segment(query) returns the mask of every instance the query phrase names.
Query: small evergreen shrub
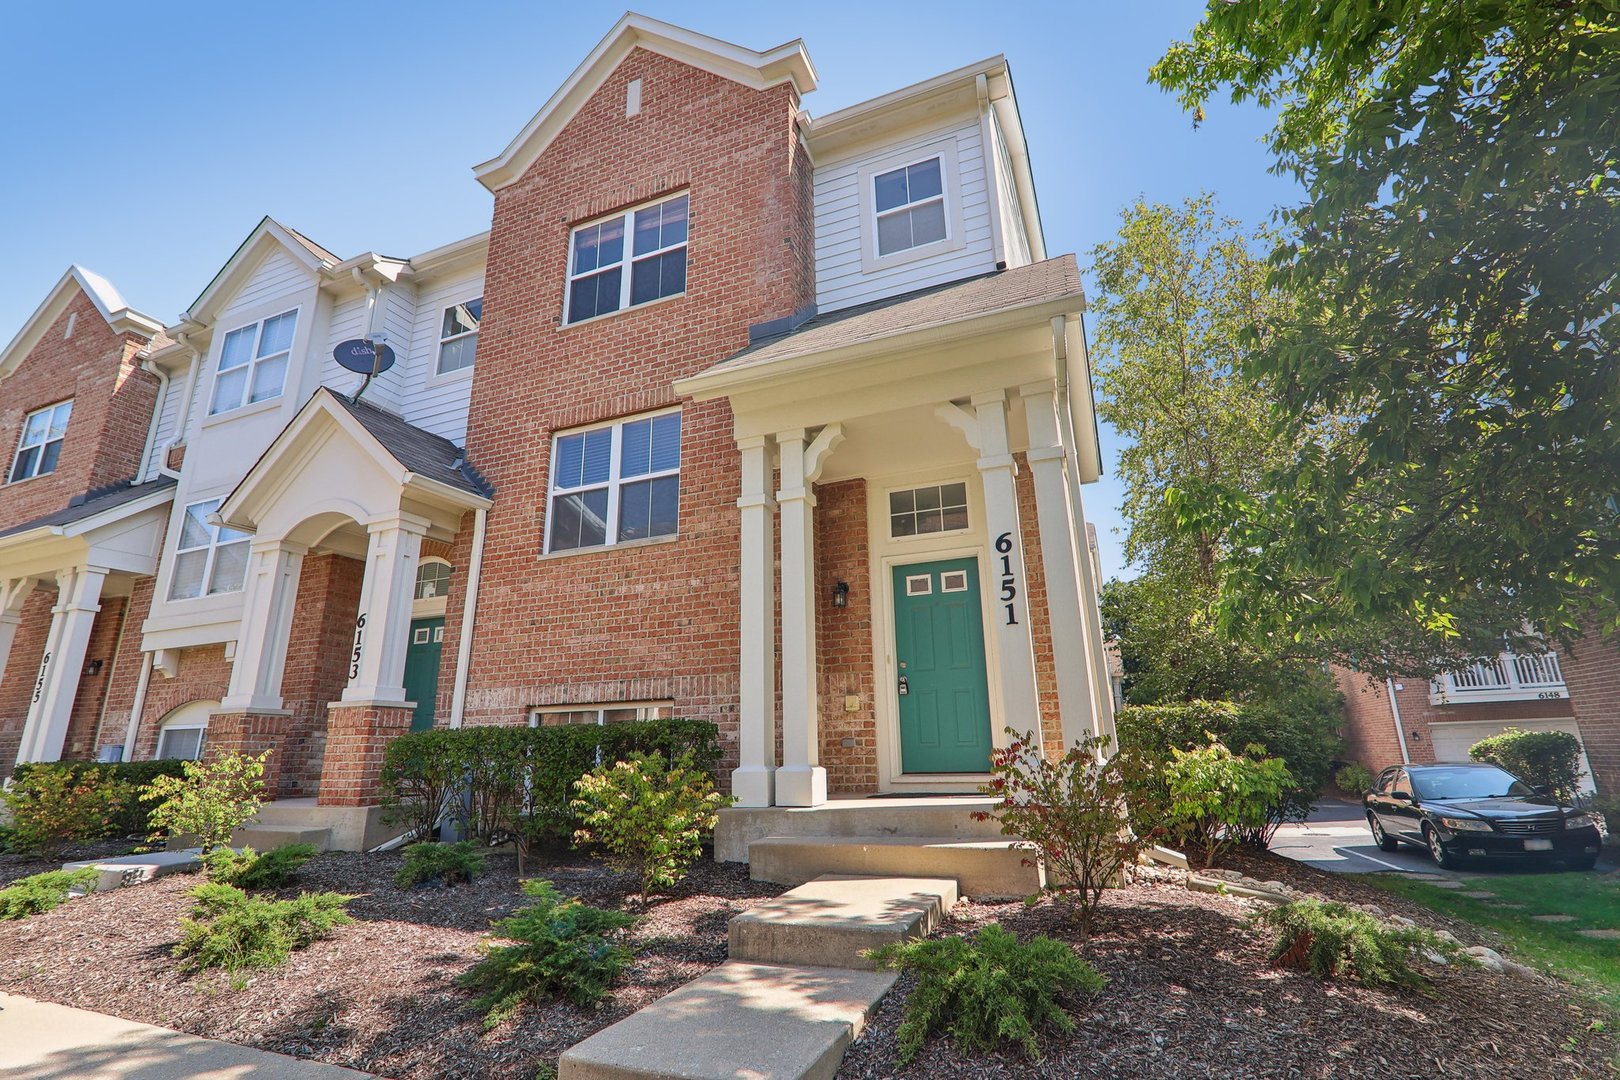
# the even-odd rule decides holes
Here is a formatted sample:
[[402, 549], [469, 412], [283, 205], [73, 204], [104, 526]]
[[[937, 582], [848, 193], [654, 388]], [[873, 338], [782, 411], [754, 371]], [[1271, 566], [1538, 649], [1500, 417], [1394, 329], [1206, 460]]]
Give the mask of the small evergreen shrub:
[[1171, 759], [1162, 772], [1169, 791], [1168, 824], [1183, 829], [1187, 838], [1205, 852], [1205, 867], [1213, 866], [1221, 854], [1242, 841], [1244, 831], [1260, 828], [1266, 823], [1269, 811], [1293, 781], [1282, 759], [1260, 759], [1263, 748], [1252, 745], [1245, 750], [1249, 756], [1234, 755], [1224, 744], [1212, 740], [1208, 745], [1192, 751], [1171, 748]]
[[0, 793], [11, 818], [7, 844], [16, 851], [54, 857], [71, 844], [116, 835], [120, 814], [135, 795], [134, 789], [104, 773], [80, 774], [70, 769], [34, 769]]
[[13, 785], [21, 785], [44, 773], [67, 772], [76, 782], [92, 779], [108, 780], [126, 785], [132, 789], [114, 814], [111, 835], [122, 837], [146, 837], [150, 831], [149, 820], [150, 807], [139, 798], [139, 790], [159, 776], [183, 776], [183, 761], [167, 759], [160, 760], [108, 763], [83, 761], [69, 762], [25, 762], [16, 764], [13, 774]]
[[192, 917], [181, 919], [182, 937], [174, 952], [184, 960], [183, 968], [191, 973], [217, 967], [234, 975], [247, 969], [276, 967], [287, 960], [291, 952], [329, 935], [336, 928], [354, 922], [343, 907], [355, 897], [334, 893], [304, 893], [292, 900], [276, 900], [254, 897], [231, 885], [207, 882], [189, 891], [194, 901]]
[[93, 867], [72, 871], [50, 871], [18, 879], [0, 891], [0, 921], [20, 919], [54, 909], [67, 901], [74, 888], [88, 890], [92, 888], [100, 874]]
[[1563, 731], [1529, 731], [1511, 728], [1473, 744], [1468, 751], [1472, 760], [1494, 764], [1536, 787], [1544, 787], [1560, 799], [1573, 800], [1580, 786], [1580, 764], [1581, 744], [1575, 736]]
[[486, 1014], [484, 1026], [487, 1032], [511, 1017], [526, 1001], [537, 1002], [555, 995], [582, 1006], [599, 1002], [631, 958], [630, 950], [616, 940], [620, 932], [634, 924], [636, 918], [626, 913], [593, 907], [573, 898], [564, 898], [548, 880], [524, 880], [522, 889], [535, 903], [492, 925], [492, 936], [514, 942], [509, 945], [497, 945], [486, 939], [479, 947], [485, 959], [461, 977], [461, 984], [482, 993], [474, 1004]]
[[637, 874], [643, 896], [674, 887], [701, 855], [702, 840], [717, 825], [717, 812], [732, 800], [716, 792], [709, 776], [683, 757], [667, 767], [661, 759], [635, 755], [626, 760], [600, 766], [576, 781], [579, 796], [572, 804], [584, 826], [575, 833], [576, 841], [601, 844], [610, 854], [610, 859]]
[[1367, 768], [1357, 763], [1347, 763], [1334, 772], [1334, 783], [1339, 789], [1347, 794], [1359, 797], [1371, 791], [1373, 784], [1373, 776]]
[[287, 885], [301, 866], [317, 854], [315, 846], [307, 844], [292, 844], [260, 853], [248, 846], [237, 852], [229, 847], [218, 847], [204, 858], [208, 881], [250, 891], [277, 889]]
[[265, 792], [263, 777], [270, 750], [258, 755], [227, 754], [211, 762], [183, 761], [183, 777], [159, 776], [144, 788], [140, 798], [156, 804], [149, 814], [155, 839], [194, 836], [205, 855], [219, 847], [228, 846], [232, 834], [257, 814]]
[[420, 842], [404, 847], [404, 865], [395, 877], [395, 883], [401, 887], [411, 887], [431, 880], [446, 886], [469, 882], [485, 870], [485, 857], [470, 840], [453, 843]]
[[1304, 970], [1320, 980], [1343, 975], [1369, 988], [1388, 987], [1426, 992], [1431, 983], [1426, 976], [1410, 964], [1414, 953], [1421, 950], [1456, 959], [1461, 951], [1425, 928], [1391, 925], [1344, 903], [1304, 898], [1258, 913], [1254, 921], [1278, 931], [1269, 958], [1276, 967]]
[[883, 969], [915, 971], [919, 982], [907, 1002], [904, 1017], [897, 1034], [902, 1066], [913, 1062], [929, 1034], [943, 1029], [962, 1051], [979, 1052], [994, 1050], [1005, 1044], [1017, 1044], [1030, 1058], [1039, 1058], [1038, 1033], [1044, 1025], [1071, 1032], [1077, 1025], [1059, 1003], [1059, 995], [1097, 992], [1106, 979], [1062, 942], [1042, 935], [1024, 944], [997, 923], [982, 927], [972, 938], [954, 936], [894, 943], [867, 953]]

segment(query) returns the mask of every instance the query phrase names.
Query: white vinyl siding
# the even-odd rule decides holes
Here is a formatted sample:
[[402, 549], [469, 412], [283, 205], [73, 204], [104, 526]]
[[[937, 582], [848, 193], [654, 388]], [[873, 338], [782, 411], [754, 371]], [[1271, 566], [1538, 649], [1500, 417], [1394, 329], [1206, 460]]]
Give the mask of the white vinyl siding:
[[167, 448], [180, 439], [177, 430], [182, 403], [188, 383], [186, 366], [182, 364], [171, 373], [170, 380], [166, 385], [162, 400], [157, 403], [158, 420], [154, 430], [148, 459], [145, 463], [141, 475], [143, 481], [155, 480], [165, 466]]
[[1003, 257], [1009, 268], [1030, 264], [1033, 258], [1031, 244], [1011, 163], [1011, 157], [997, 113], [991, 109], [989, 119], [993, 143], [992, 150], [997, 208], [1000, 215], [1004, 250]]
[[409, 388], [401, 403], [401, 414], [406, 421], [460, 445], [465, 441], [473, 369], [469, 368], [438, 375], [437, 365], [443, 314], [446, 308], [465, 299], [482, 295], [484, 283], [482, 265], [468, 272], [445, 277], [420, 286], [414, 313], [409, 358], [401, 353], [401, 365], [408, 367], [406, 384]]
[[230, 300], [230, 308], [241, 310], [254, 308], [300, 291], [310, 283], [311, 272], [284, 251], [277, 248], [268, 253], [256, 270]]

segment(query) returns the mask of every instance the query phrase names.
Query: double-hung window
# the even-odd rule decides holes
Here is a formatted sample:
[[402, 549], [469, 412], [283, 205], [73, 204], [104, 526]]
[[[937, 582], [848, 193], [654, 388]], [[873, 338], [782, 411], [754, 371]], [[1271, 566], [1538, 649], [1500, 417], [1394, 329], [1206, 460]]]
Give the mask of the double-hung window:
[[681, 412], [672, 411], [558, 435], [554, 438], [547, 549], [552, 552], [601, 546], [676, 534], [678, 516]]
[[933, 156], [873, 176], [873, 205], [876, 215], [877, 253], [880, 257], [947, 240], [948, 230], [941, 156]]
[[249, 552], [250, 534], [226, 527], [208, 524], [208, 516], [218, 509], [222, 500], [215, 499], [187, 505], [182, 520], [170, 592], [171, 599], [185, 599], [236, 591], [243, 587]]
[[221, 351], [210, 414], [217, 414], [276, 397], [282, 393], [293, 340], [298, 312], [294, 310], [231, 331], [226, 335]]
[[53, 472], [56, 468], [74, 402], [70, 400], [29, 413], [24, 421], [18, 448], [9, 475], [9, 481], [14, 482]]
[[443, 374], [468, 368], [474, 365], [478, 331], [481, 320], [482, 297], [468, 300], [445, 309], [442, 321], [437, 367], [437, 373]]
[[573, 323], [684, 292], [686, 287], [688, 216], [688, 198], [686, 194], [623, 212], [575, 229], [571, 236], [566, 323]]

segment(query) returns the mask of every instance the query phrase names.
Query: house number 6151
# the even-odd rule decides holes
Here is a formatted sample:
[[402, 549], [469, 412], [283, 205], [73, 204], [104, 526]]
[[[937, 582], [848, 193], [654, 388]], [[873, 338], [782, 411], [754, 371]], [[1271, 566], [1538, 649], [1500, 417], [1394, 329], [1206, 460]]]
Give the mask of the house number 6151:
[[1000, 599], [1003, 603], [1006, 616], [1006, 626], [1018, 625], [1015, 603], [1018, 592], [1011, 557], [1013, 543], [1010, 532], [1004, 532], [995, 540], [994, 547], [1001, 556], [1001, 588]]

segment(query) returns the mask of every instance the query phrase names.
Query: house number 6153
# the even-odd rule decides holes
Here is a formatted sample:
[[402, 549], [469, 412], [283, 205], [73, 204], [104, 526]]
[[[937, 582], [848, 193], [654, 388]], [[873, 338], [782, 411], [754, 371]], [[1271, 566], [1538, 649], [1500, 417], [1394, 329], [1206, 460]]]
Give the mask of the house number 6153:
[[994, 547], [1001, 556], [1001, 591], [1000, 596], [1006, 615], [1006, 626], [1018, 625], [1015, 602], [1018, 592], [1011, 557], [1013, 543], [1010, 532], [1004, 532], [995, 540]]
[[364, 633], [367, 617], [365, 613], [360, 613], [356, 620], [349, 674], [349, 679], [358, 678], [363, 650]]

